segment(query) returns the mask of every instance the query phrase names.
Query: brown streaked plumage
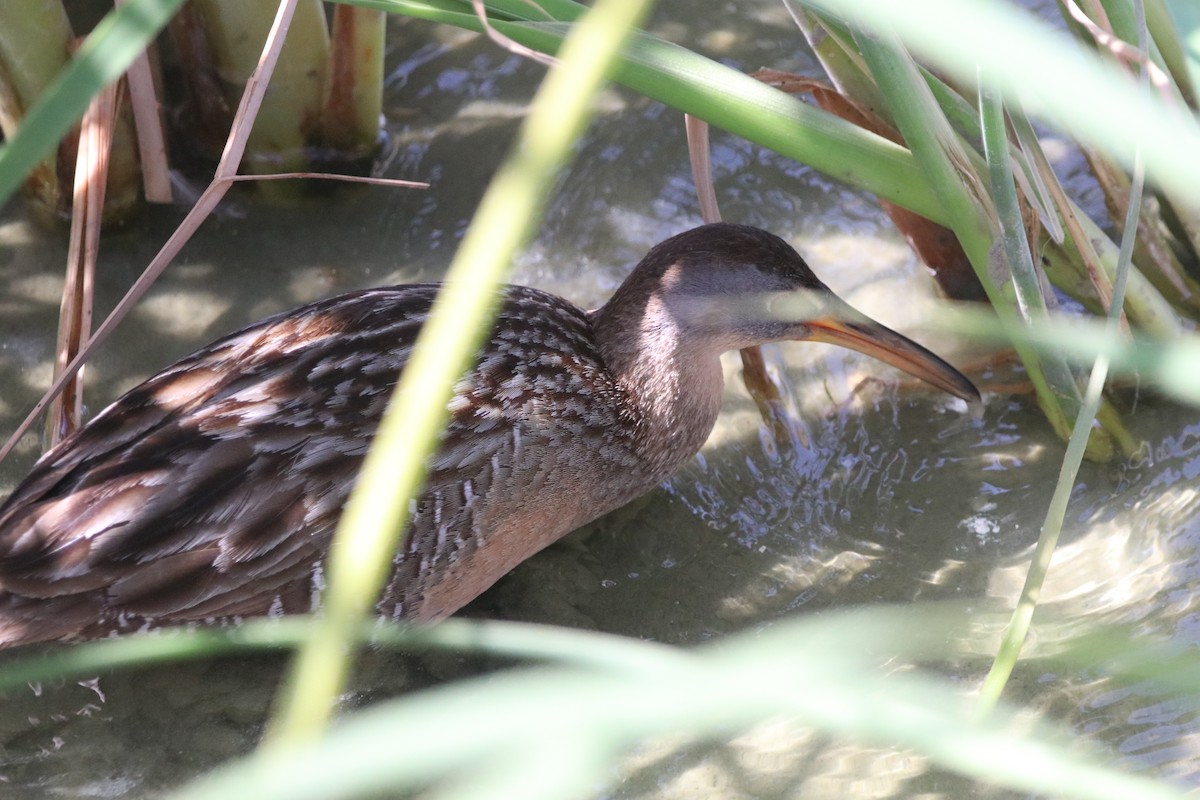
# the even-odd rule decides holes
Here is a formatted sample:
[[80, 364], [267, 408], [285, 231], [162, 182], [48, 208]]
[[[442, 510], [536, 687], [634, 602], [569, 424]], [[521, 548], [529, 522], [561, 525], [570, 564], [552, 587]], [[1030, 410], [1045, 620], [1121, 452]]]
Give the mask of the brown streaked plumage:
[[[354, 292], [268, 318], [211, 344], [133, 389], [44, 457], [0, 509], [0, 646], [139, 629], [146, 626], [310, 610], [323, 587], [322, 561], [338, 514], [437, 287], [413, 285]], [[721, 352], [769, 342], [799, 339], [836, 342], [874, 355], [965, 399], [978, 399], [974, 386], [939, 358], [838, 302], [785, 241], [752, 227], [718, 224], [692, 229], [654, 247], [604, 307], [588, 313], [542, 290], [506, 287], [496, 324], [473, 369], [457, 384], [448, 431], [432, 460], [428, 486], [413, 508], [411, 533], [377, 609], [384, 616], [430, 621], [451, 614], [520, 562], [572, 530], [648, 491], [697, 453], [717, 419], [722, 394]]]

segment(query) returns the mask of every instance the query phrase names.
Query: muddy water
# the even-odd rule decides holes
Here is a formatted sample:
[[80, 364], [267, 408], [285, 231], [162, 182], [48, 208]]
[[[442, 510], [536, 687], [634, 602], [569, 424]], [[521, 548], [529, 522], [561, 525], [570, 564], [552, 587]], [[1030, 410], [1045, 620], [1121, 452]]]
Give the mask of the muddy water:
[[[737, 360], [729, 360], [726, 409], [703, 455], [651, 496], [578, 533], [519, 568], [471, 608], [471, 614], [576, 626], [689, 645], [793, 615], [871, 603], [957, 598], [1012, 602], [1064, 451], [1026, 395], [993, 393], [979, 418], [965, 414], [961, 403], [898, 384], [895, 373], [857, 356], [818, 345], [772, 350], [803, 423], [804, 443], [773, 442], [738, 382]], [[389, 80], [387, 175], [433, 182], [427, 193], [367, 187], [280, 207], [240, 191], [225, 204], [88, 370], [93, 409], [197, 345], [268, 313], [356, 287], [438, 278], [521, 117], [542, 70], [465, 34], [398, 22]], [[263, 657], [149, 669], [10, 692], [0, 707], [0, 784], [6, 797], [150, 797], [254, 746], [280, 673], [279, 659]], [[1129, 420], [1149, 453], [1138, 466], [1085, 466], [1044, 597], [1046, 610], [1083, 628], [1096, 621], [1124, 622], [1189, 645], [1198, 639], [1200, 415], [1142, 396]], [[540, 233], [515, 266], [514, 281], [553, 289], [587, 307], [601, 303], [650, 244], [698, 222], [679, 115], [620, 89], [612, 89], [557, 189]], [[968, 346], [921, 328], [935, 290], [872, 200], [731, 136], [713, 135], [717, 190], [726, 219], [765, 226], [793, 241], [827, 283], [857, 307], [962, 363], [976, 359]], [[908, 752], [858, 747], [777, 722], [719, 744], [654, 743], [630, 759], [612, 796], [624, 798], [992, 797], [998, 793], [935, 769]], [[1101, 680], [1027, 666], [1014, 677], [1013, 696], [1057, 717], [1125, 768], [1200, 786], [1200, 726], [1193, 711], [1143, 686], [1119, 688]], [[14, 203], [0, 217], [0, 428], [9, 431], [46, 382], [65, 244]], [[734, 34], [708, 32], [677, 2], [660, 8], [657, 32], [740, 67], [810, 71], [813, 65], [780, 9], [767, 2]], [[374, 652], [360, 666], [350, 706], [491, 667], [461, 656], [409, 658]], [[97, 303], [110, 308], [183, 213], [172, 208], [148, 210], [136, 223], [105, 237]], [[0, 491], [7, 492], [36, 457], [37, 441], [28, 436], [16, 458], [0, 466]], [[985, 383], [1009, 383], [1021, 377], [1001, 369], [982, 375]], [[982, 677], [978, 664], [954, 676], [969, 687]]]

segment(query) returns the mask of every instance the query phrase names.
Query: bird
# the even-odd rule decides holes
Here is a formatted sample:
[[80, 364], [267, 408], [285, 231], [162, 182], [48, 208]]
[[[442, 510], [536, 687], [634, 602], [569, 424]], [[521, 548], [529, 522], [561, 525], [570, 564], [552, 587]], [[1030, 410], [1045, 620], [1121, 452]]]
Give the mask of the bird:
[[[180, 624], [228, 623], [247, 617], [309, 612], [319, 607], [330, 539], [386, 405], [440, 285], [412, 284], [350, 292], [263, 319], [196, 351], [131, 390], [45, 454], [0, 507], [0, 648], [56, 640], [80, 640]], [[472, 366], [455, 385], [446, 429], [428, 463], [427, 484], [409, 508], [409, 536], [397, 551], [376, 612], [381, 617], [430, 623], [454, 613], [523, 561], [568, 533], [658, 486], [698, 453], [718, 418], [723, 394], [722, 352], [794, 339], [839, 344], [871, 355], [973, 404], [980, 398], [971, 381], [933, 353], [861, 314], [833, 295], [788, 242], [759, 228], [716, 222], [682, 232], [652, 247], [605, 304], [589, 312], [539, 289], [507, 285], [499, 290], [497, 317]]]

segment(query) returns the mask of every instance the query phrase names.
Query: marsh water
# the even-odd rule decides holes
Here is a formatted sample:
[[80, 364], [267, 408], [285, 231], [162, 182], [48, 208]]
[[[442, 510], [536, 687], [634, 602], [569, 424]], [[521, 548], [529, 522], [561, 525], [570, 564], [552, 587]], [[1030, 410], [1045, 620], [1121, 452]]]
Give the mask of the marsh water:
[[[936, 293], [931, 280], [871, 198], [727, 134], [714, 132], [716, 187], [725, 219], [768, 227], [793, 242], [827, 283], [856, 307], [967, 367], [988, 391], [982, 415], [968, 415], [960, 402], [920, 389], [864, 357], [814, 344], [771, 348], [805, 434], [797, 445], [773, 441], [741, 385], [736, 359], [729, 360], [725, 411], [702, 455], [652, 495], [571, 536], [520, 567], [468, 609], [474, 615], [561, 624], [687, 646], [796, 615], [873, 603], [956, 598], [1010, 605], [1018, 590], [1065, 450], [1021, 387], [1021, 374], [946, 333], [922, 327]], [[272, 312], [352, 288], [439, 278], [489, 177], [502, 158], [543, 70], [476, 37], [419, 23], [396, 21], [389, 62], [386, 176], [431, 181], [427, 192], [369, 187], [282, 204], [243, 190], [232, 195], [88, 368], [88, 406], [94, 411], [147, 375], [213, 338]], [[255, 745], [281, 672], [281, 659], [265, 656], [151, 668], [9, 692], [0, 701], [0, 794], [7, 798], [150, 798]], [[1084, 466], [1043, 599], [1046, 610], [1085, 629], [1096, 621], [1131, 623], [1143, 634], [1194, 646], [1200, 636], [1200, 499], [1200, 413], [1128, 392], [1120, 399], [1145, 452], [1139, 462]], [[649, 245], [699, 222], [680, 115], [619, 88], [611, 88], [554, 193], [540, 232], [515, 265], [512, 281], [551, 289], [588, 308], [602, 302]], [[909, 751], [859, 746], [777, 722], [720, 743], [649, 743], [626, 763], [607, 795], [619, 798], [930, 798], [1011, 796], [938, 769]], [[1149, 687], [1026, 666], [1015, 674], [1011, 695], [1099, 745], [1102, 760], [1200, 790], [1200, 723], [1195, 709]], [[9, 431], [38, 397], [48, 378], [66, 245], [64, 230], [47, 229], [16, 201], [0, 213], [0, 430]], [[742, 69], [772, 67], [815, 74], [817, 69], [780, 5], [723, 6], [716, 30], [679, 1], [660, 4], [654, 31]], [[183, 215], [182, 207], [150, 208], [103, 239], [97, 293], [99, 309], [110, 309]], [[493, 668], [465, 655], [407, 657], [372, 651], [357, 670], [350, 706]], [[1060, 168], [1091, 212], [1102, 206], [1069, 149], [1047, 136]], [[31, 435], [0, 469], [0, 493], [6, 494], [37, 457], [38, 441]], [[966, 689], [978, 685], [986, 662], [953, 674]]]

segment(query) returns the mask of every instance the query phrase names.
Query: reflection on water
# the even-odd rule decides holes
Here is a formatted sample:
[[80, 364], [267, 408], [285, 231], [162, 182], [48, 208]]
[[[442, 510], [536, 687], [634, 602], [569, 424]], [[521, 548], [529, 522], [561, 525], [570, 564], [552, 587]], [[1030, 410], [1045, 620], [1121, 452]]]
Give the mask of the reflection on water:
[[[660, 491], [565, 540], [524, 565], [473, 606], [470, 613], [566, 624], [688, 645], [780, 618], [867, 603], [961, 599], [1005, 607], [1017, 595], [1064, 450], [1027, 397], [992, 396], [977, 419], [957, 401], [898, 386], [895, 372], [825, 346], [792, 345], [772, 351], [801, 422], [796, 443], [772, 442], [737, 380], [736, 359], [730, 360], [726, 410], [704, 454]], [[433, 181], [427, 193], [355, 188], [335, 201], [274, 209], [241, 192], [237, 214], [212, 220], [90, 370], [96, 407], [144, 375], [202, 343], [266, 313], [357, 286], [433, 278], [444, 268], [489, 174], [500, 160], [541, 70], [460, 33], [404, 22], [390, 80], [388, 175]], [[264, 657], [156, 668], [10, 692], [0, 700], [0, 783], [5, 797], [148, 797], [254, 746], [279, 677], [280, 660]], [[1198, 415], [1143, 398], [1132, 420], [1150, 455], [1136, 467], [1085, 466], [1046, 588], [1031, 655], [1052, 653], [1056, 642], [1099, 621], [1133, 624], [1144, 635], [1192, 645], [1200, 638], [1197, 496], [1200, 441]], [[517, 281], [551, 288], [589, 307], [602, 301], [649, 245], [698, 221], [678, 117], [630, 93], [613, 90], [556, 192], [541, 233], [518, 265]], [[862, 310], [956, 358], [968, 350], [918, 329], [933, 290], [898, 235], [884, 224], [875, 203], [807, 169], [715, 133], [717, 188], [726, 218], [763, 225], [793, 239], [832, 287]], [[943, 772], [907, 752], [853, 745], [776, 721], [722, 743], [650, 742], [627, 761], [615, 798], [930, 798], [1010, 796]], [[1195, 711], [1145, 686], [1118, 687], [1092, 676], [1058, 673], [1032, 660], [1018, 669], [1010, 694], [1106, 747], [1115, 764], [1200, 786], [1200, 727]], [[14, 206], [0, 220], [5, 259], [0, 276], [0, 424], [9, 431], [46, 381], [64, 244], [37, 231]], [[737, 37], [689, 28], [695, 10], [665, 8], [663, 30], [681, 40], [701, 41], [721, 58], [753, 69], [780, 52], [795, 60], [774, 66], [806, 70], [806, 58], [780, 7], [768, 2]], [[471, 673], [490, 666], [452, 654], [411, 659], [373, 652], [360, 667], [350, 706]], [[110, 306], [180, 217], [178, 209], [148, 211], [135, 230], [108, 234], [99, 303]], [[18, 459], [0, 466], [0, 491], [6, 491], [31, 463], [36, 447], [31, 436]], [[965, 688], [975, 687], [987, 664], [980, 658], [952, 673]]]
[[[804, 614], [861, 603], [978, 597], [979, 607], [1004, 608], [1017, 596], [1056, 476], [1061, 448], [1022, 404], [993, 398], [982, 420], [934, 432], [942, 425], [925, 399], [891, 400], [866, 417], [837, 412], [809, 424], [813, 447], [776, 468], [749, 438], [707, 458], [669, 486], [673, 494], [697, 512], [689, 536], [716, 535], [744, 551], [741, 559], [721, 560], [737, 574], [713, 575], [714, 558], [690, 575], [678, 597], [712, 603], [721, 630], [756, 625], [799, 608]], [[1194, 646], [1200, 639], [1200, 518], [1195, 474], [1200, 462], [1200, 423], [1170, 406], [1147, 403], [1138, 414], [1139, 433], [1155, 443], [1151, 460], [1131, 468], [1086, 466], [1042, 597], [1037, 628], [1007, 695], [1061, 721], [1070, 730], [1105, 745], [1112, 764], [1200, 787], [1200, 723], [1196, 707], [1149, 685], [1119, 686], [1093, 675], [1052, 672], [1037, 657], [1056, 653], [1057, 643], [1088, 631], [1098, 622], [1129, 625], [1146, 638]], [[661, 742], [638, 753], [616, 798], [759, 797], [799, 798], [1011, 796], [965, 783], [906, 752], [831, 741], [803, 729], [772, 722], [722, 745]], [[978, 685], [995, 642], [980, 642], [979, 660], [957, 667], [956, 676], [966, 688]], [[689, 569], [686, 557], [658, 576], [665, 584]], [[668, 637], [680, 629], [665, 625], [651, 631]]]

